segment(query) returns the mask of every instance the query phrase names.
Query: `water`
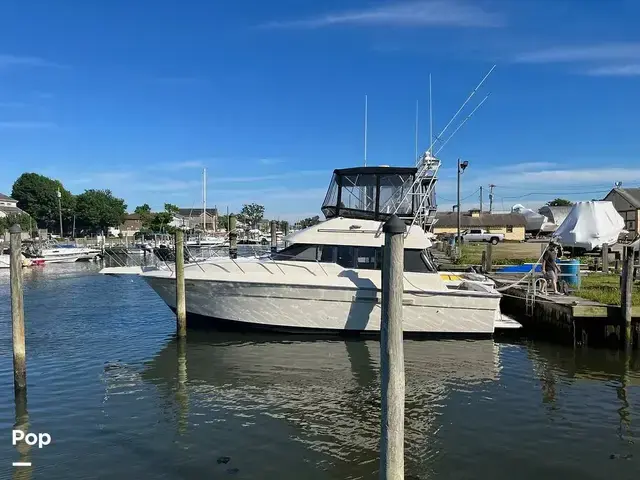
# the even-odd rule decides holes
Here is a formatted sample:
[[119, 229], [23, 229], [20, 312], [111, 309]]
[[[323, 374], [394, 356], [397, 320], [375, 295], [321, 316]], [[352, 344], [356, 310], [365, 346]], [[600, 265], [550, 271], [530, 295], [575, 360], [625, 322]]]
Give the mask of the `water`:
[[[11, 336], [8, 273], [0, 272], [0, 429], [0, 478], [93, 479], [157, 478], [162, 479], [371, 479], [377, 477], [379, 425], [379, 344], [374, 341], [300, 341], [289, 338], [189, 331], [187, 343], [174, 339], [174, 315], [139, 277], [101, 277], [95, 264], [56, 265], [25, 270], [28, 372], [28, 431], [50, 433], [54, 441], [48, 447], [16, 450], [9, 439], [16, 420], [12, 384]], [[406, 459], [407, 478], [476, 479], [568, 479], [636, 478], [640, 456], [635, 438], [638, 432], [640, 369], [637, 359], [627, 363], [616, 351], [576, 350], [539, 343], [503, 343], [491, 341], [406, 341], [405, 346], [407, 390]], [[12, 468], [11, 461], [32, 461], [33, 467]]]

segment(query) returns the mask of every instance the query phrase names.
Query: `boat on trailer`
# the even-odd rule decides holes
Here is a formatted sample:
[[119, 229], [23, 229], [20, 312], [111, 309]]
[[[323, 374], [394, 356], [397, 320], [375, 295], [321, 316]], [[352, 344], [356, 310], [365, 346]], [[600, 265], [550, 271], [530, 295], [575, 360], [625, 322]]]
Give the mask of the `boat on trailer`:
[[[379, 334], [381, 318], [381, 272], [384, 222], [395, 214], [407, 223], [404, 260], [403, 324], [405, 333], [469, 336], [491, 336], [497, 327], [520, 327], [516, 322], [504, 322], [499, 307], [501, 295], [487, 279], [465, 279], [461, 273], [452, 282], [450, 273], [438, 271], [429, 252], [431, 237], [426, 228], [435, 216], [435, 180], [439, 162], [426, 153], [418, 167], [362, 167], [335, 170], [322, 208], [326, 221], [285, 237], [289, 246], [280, 252], [255, 258], [220, 258], [184, 265], [187, 315], [213, 326], [241, 330], [251, 329], [313, 334], [336, 333]], [[175, 271], [168, 269], [146, 269], [139, 274], [172, 309], [176, 308]]]

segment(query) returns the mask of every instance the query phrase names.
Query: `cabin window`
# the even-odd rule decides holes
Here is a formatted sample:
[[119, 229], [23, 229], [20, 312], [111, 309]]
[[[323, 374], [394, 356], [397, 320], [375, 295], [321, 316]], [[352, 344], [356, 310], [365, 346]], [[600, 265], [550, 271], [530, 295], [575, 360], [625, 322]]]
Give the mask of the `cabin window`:
[[354, 248], [357, 264], [357, 268], [362, 269], [370, 269], [375, 270], [381, 268], [379, 262], [381, 259], [377, 252], [381, 249], [374, 247], [356, 247]]
[[506, 232], [509, 233], [513, 233], [513, 226], [511, 225], [507, 225], [506, 228]]
[[471, 234], [481, 234], [482, 232], [482, 230], [480, 229], [472, 229], [468, 232]]
[[323, 252], [323, 245], [294, 244], [275, 254], [272, 258], [275, 260], [285, 260], [308, 261], [318, 261], [322, 258]]

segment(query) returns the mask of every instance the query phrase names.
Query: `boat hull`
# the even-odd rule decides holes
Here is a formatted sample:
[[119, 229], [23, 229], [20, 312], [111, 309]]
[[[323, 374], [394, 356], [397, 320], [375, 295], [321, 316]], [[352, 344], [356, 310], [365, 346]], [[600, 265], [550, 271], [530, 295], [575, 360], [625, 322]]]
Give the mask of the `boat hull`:
[[[243, 330], [270, 330], [282, 332], [311, 333], [364, 333], [379, 334], [381, 317], [380, 292], [375, 290], [346, 289], [342, 287], [312, 286], [295, 286], [226, 281], [194, 280], [186, 280], [186, 307], [189, 316], [204, 321], [209, 320], [213, 326]], [[418, 293], [405, 293], [403, 300], [403, 323], [405, 332], [419, 334], [441, 334], [475, 336], [493, 334], [496, 315], [499, 310], [500, 296], [480, 296], [470, 297], [458, 292]], [[159, 295], [169, 307], [175, 310], [175, 279], [170, 277], [142, 276]]]

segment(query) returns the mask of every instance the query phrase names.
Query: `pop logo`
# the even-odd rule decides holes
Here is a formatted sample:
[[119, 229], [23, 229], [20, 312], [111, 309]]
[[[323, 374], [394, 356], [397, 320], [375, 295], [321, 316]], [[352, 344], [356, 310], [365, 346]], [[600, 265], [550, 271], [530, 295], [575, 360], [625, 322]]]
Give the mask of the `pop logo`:
[[46, 433], [30, 433], [26, 434], [21, 430], [12, 430], [12, 442], [14, 446], [19, 442], [24, 440], [27, 445], [31, 446], [38, 445], [38, 448], [42, 448], [50, 444], [51, 440], [50, 434]]

